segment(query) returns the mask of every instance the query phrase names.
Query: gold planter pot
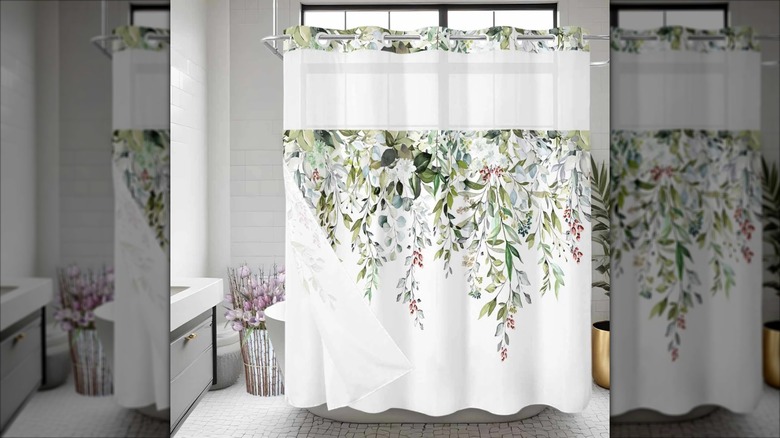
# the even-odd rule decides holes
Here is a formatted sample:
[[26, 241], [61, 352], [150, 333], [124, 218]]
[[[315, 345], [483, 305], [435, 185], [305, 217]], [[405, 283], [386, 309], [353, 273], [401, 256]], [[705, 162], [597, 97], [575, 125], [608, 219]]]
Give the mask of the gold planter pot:
[[771, 386], [780, 389], [780, 320], [763, 323], [763, 373], [765, 381]]
[[600, 321], [593, 324], [592, 329], [592, 372], [595, 383], [601, 387], [608, 389], [610, 388], [610, 321]]

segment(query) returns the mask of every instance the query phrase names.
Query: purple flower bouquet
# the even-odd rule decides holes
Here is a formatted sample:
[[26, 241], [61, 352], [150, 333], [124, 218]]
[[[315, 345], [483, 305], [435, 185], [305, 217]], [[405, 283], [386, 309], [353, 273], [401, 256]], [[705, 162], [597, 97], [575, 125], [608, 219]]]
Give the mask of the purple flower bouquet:
[[270, 272], [266, 273], [262, 268], [255, 275], [245, 263], [236, 269], [228, 269], [230, 292], [225, 298], [227, 310], [225, 316], [232, 329], [239, 332], [248, 394], [268, 396], [283, 394], [283, 385], [280, 370], [276, 363], [272, 347], [266, 331], [265, 318], [265, 310], [270, 306], [285, 299], [285, 270], [274, 265]]
[[71, 359], [73, 365], [76, 390], [78, 394], [93, 396], [111, 395], [113, 391], [112, 377], [105, 354], [96, 332], [94, 309], [105, 303], [113, 300], [114, 290], [114, 276], [112, 268], [104, 268], [98, 271], [90, 271], [82, 272], [78, 266], [72, 265], [67, 268], [58, 270], [59, 284], [59, 301], [54, 313], [54, 317], [64, 331], [69, 332]]

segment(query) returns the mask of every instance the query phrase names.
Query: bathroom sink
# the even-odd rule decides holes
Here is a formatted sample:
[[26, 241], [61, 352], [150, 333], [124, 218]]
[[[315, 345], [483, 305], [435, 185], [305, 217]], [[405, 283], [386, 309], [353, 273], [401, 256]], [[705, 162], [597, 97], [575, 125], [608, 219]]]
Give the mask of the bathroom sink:
[[189, 287], [183, 287], [185, 286], [179, 287], [173, 287], [172, 285], [171, 290], [171, 296], [173, 296], [189, 289]]
[[171, 306], [170, 309], [170, 330], [173, 331], [207, 310], [219, 304], [224, 299], [223, 280], [219, 278], [175, 278], [171, 280], [170, 293]]
[[0, 282], [0, 330], [4, 330], [15, 323], [49, 303], [52, 299], [53, 295], [52, 279], [42, 278], [2, 278]]

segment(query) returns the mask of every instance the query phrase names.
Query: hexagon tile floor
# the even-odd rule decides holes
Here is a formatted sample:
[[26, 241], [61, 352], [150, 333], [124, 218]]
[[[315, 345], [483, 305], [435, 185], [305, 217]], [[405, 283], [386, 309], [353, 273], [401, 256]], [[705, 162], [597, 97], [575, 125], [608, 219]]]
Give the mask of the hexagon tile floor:
[[594, 385], [592, 398], [585, 412], [578, 414], [567, 414], [548, 408], [539, 415], [519, 422], [479, 424], [360, 424], [336, 422], [318, 417], [303, 409], [288, 406], [283, 397], [258, 397], [247, 394], [241, 377], [236, 384], [225, 389], [207, 393], [176, 434], [174, 438], [197, 438], [312, 437], [459, 437], [508, 437], [583, 438], [588, 437], [609, 438], [609, 391]]
[[757, 409], [752, 414], [738, 415], [722, 409], [702, 419], [686, 422], [649, 425], [631, 424], [609, 427], [609, 391], [594, 385], [590, 404], [583, 414], [565, 414], [549, 408], [539, 415], [520, 422], [483, 424], [354, 424], [335, 422], [315, 416], [307, 411], [288, 406], [282, 397], [255, 397], [246, 393], [243, 380], [239, 379], [236, 384], [223, 390], [209, 392], [180, 428], [174, 438], [189, 438], [210, 437], [216, 438], [295, 437], [469, 437], [536, 437], [555, 438], [616, 437], [625, 438], [658, 437], [780, 437], [780, 391], [766, 386]]
[[[689, 422], [648, 425], [632, 424], [609, 427], [609, 392], [594, 385], [591, 402], [583, 414], [564, 414], [549, 408], [539, 415], [520, 422], [483, 424], [353, 424], [336, 422], [316, 417], [305, 410], [289, 407], [282, 397], [257, 397], [247, 394], [242, 379], [227, 389], [208, 393], [176, 434], [176, 438], [319, 437], [516, 437], [576, 438], [591, 437], [606, 438], [610, 436], [618, 438], [651, 437], [780, 437], [780, 391], [766, 386], [757, 410], [748, 415], [738, 415], [721, 409], [709, 416]], [[84, 397], [75, 393], [72, 379], [65, 384], [52, 390], [36, 393], [3, 436], [10, 437], [163, 437], [168, 435], [168, 424], [119, 407], [107, 397]]]
[[748, 414], [736, 414], [724, 409], [720, 409], [702, 418], [685, 422], [649, 424], [628, 424], [612, 425], [611, 430], [611, 438], [700, 437], [726, 438], [731, 437], [780, 437], [780, 391], [765, 384], [760, 403], [755, 410]]
[[123, 408], [114, 402], [110, 396], [98, 397], [83, 396], [76, 393], [72, 373], [63, 385], [49, 390], [36, 392], [3, 435], [3, 437], [145, 437], [169, 437], [169, 422], [149, 418], [135, 411]]

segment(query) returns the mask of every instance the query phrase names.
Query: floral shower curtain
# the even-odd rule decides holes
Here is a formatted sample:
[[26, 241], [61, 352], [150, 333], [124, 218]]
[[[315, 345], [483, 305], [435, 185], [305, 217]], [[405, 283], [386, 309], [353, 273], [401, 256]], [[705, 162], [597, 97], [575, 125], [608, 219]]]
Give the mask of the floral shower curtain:
[[[646, 32], [614, 30], [612, 38], [612, 137], [611, 141], [612, 247], [612, 415], [618, 415], [641, 407], [673, 415], [683, 414], [700, 405], [719, 405], [736, 412], [750, 412], [757, 403], [761, 390], [761, 320], [760, 141], [760, 56], [751, 28], [734, 28], [711, 31], [668, 27]], [[701, 39], [715, 34], [719, 39]]]
[[[371, 27], [341, 31], [301, 26], [288, 29], [284, 60], [284, 169], [287, 202], [286, 255], [287, 260], [286, 397], [293, 406], [310, 407], [326, 403], [330, 409], [347, 406], [371, 413], [397, 407], [439, 417], [468, 407], [499, 414], [512, 414], [529, 405], [546, 404], [567, 412], [582, 411], [590, 397], [590, 323], [589, 50], [578, 27], [535, 32], [501, 26], [468, 33], [444, 28], [429, 28], [407, 33]], [[358, 37], [349, 41], [323, 40], [320, 35], [354, 33]], [[382, 41], [383, 36], [421, 35], [420, 40]], [[454, 40], [451, 35], [487, 35], [487, 40]], [[550, 34], [552, 39], [517, 39]]]
[[169, 407], [169, 328], [167, 324], [169, 304], [169, 153], [170, 149], [169, 118], [169, 46], [167, 41], [150, 40], [148, 36], [167, 36], [169, 30], [130, 26], [116, 28], [113, 52], [113, 174], [115, 202], [115, 263], [114, 394], [119, 404], [128, 408], [154, 407], [161, 411]]

